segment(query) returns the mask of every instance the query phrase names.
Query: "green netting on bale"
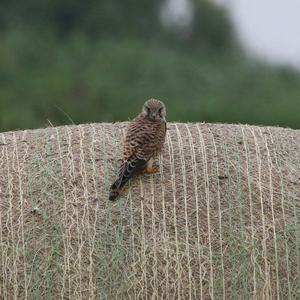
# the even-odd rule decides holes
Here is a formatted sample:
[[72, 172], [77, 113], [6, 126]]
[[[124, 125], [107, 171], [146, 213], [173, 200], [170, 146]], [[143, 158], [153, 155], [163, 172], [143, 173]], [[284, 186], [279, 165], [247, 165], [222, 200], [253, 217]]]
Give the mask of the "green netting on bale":
[[239, 125], [169, 123], [165, 147], [159, 160], [160, 170], [159, 174], [138, 176], [130, 182], [119, 201], [112, 203], [108, 201], [108, 190], [118, 171], [120, 151], [127, 123], [93, 124], [4, 133], [0, 135], [0, 299], [223, 299], [227, 298], [260, 299], [292, 299], [300, 297], [300, 131], [279, 128]]

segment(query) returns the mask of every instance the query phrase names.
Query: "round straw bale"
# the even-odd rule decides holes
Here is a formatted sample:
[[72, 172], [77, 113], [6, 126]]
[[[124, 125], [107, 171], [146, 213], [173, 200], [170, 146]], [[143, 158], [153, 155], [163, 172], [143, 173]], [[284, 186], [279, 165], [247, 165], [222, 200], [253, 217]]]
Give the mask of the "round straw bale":
[[0, 141], [0, 299], [211, 299], [239, 298], [262, 299], [275, 299], [296, 298], [300, 296], [300, 131], [280, 128], [239, 125], [169, 123], [164, 151], [158, 161], [161, 170], [157, 174], [136, 176], [124, 190], [119, 200], [113, 203], [108, 200], [109, 187], [118, 172], [120, 153], [127, 123], [102, 123], [1, 133]]

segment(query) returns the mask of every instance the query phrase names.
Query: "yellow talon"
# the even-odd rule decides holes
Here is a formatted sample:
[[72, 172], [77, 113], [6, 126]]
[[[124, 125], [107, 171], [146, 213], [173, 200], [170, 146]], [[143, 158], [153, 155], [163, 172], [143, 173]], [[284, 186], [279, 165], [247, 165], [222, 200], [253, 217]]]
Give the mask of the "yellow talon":
[[159, 172], [159, 167], [155, 166], [151, 166], [153, 167], [146, 167], [143, 172], [147, 174], [153, 174]]

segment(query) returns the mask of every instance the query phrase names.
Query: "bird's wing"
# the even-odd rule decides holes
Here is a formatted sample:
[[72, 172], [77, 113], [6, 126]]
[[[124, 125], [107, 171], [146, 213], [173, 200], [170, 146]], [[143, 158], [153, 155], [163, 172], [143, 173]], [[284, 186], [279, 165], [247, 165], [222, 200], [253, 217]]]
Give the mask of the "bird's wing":
[[123, 147], [123, 160], [130, 160], [131, 157], [136, 157], [140, 159], [149, 160], [153, 154], [153, 147], [156, 141], [156, 131], [154, 126], [152, 122], [148, 121], [141, 115], [140, 115], [129, 124], [126, 135]]
[[109, 199], [111, 200], [115, 200], [119, 195], [122, 188], [128, 181], [131, 178], [136, 174], [140, 172], [146, 167], [147, 163], [147, 161], [142, 159], [136, 158], [131, 158], [133, 159], [123, 161], [120, 168], [118, 177], [116, 181], [114, 182], [110, 188], [110, 192]]

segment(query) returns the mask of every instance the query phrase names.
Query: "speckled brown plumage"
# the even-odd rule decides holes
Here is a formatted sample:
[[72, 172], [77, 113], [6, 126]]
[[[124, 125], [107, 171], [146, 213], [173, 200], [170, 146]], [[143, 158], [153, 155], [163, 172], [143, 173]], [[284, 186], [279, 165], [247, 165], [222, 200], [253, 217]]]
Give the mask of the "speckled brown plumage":
[[149, 161], [154, 157], [159, 154], [164, 144], [166, 132], [166, 125], [165, 114], [166, 116], [165, 105], [160, 101], [155, 99], [151, 99], [146, 101], [143, 107], [143, 111], [129, 124], [124, 142], [122, 156], [122, 162], [117, 180], [111, 185], [109, 199], [114, 200], [118, 197], [123, 187], [128, 181], [131, 178], [145, 169]]

